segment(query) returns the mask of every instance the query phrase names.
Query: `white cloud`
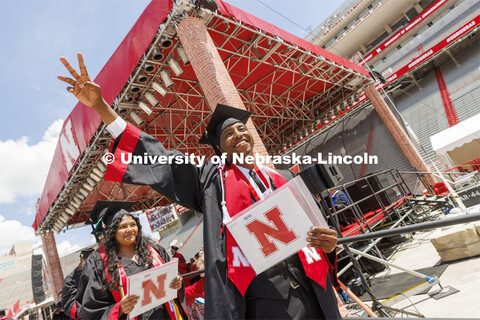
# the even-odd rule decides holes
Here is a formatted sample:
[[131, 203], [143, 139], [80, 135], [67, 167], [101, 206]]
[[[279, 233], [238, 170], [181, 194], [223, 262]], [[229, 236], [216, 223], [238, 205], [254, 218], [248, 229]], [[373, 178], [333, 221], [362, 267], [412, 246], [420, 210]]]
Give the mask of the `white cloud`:
[[10, 252], [10, 251], [14, 244], [19, 242], [26, 241], [30, 241], [34, 242], [39, 240], [35, 236], [33, 228], [22, 224], [18, 221], [14, 220], [7, 220], [0, 214], [0, 255]]
[[38, 195], [42, 192], [57, 143], [58, 137], [63, 124], [63, 120], [57, 120], [48, 128], [40, 142], [34, 145], [28, 145], [28, 137], [23, 137], [17, 140], [12, 140], [0, 141], [0, 168], [2, 168], [2, 173], [0, 176], [0, 203], [11, 203], [15, 201], [18, 196], [29, 196]]
[[62, 257], [70, 253], [72, 253], [76, 251], [81, 249], [82, 248], [78, 245], [72, 245], [68, 240], [64, 240], [59, 243], [57, 243], [57, 250], [59, 257]]

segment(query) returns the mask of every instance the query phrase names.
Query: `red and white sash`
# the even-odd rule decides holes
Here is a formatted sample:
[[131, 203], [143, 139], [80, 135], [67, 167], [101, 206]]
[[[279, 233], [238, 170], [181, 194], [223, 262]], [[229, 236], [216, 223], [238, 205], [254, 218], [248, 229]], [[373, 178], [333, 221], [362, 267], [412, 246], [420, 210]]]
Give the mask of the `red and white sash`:
[[[260, 197], [245, 175], [234, 165], [231, 163], [225, 172], [225, 200], [228, 217], [224, 221], [240, 212], [244, 209], [252, 205], [252, 195], [256, 201], [260, 201]], [[243, 296], [244, 295], [250, 283], [256, 275], [254, 270], [250, 265], [230, 232], [226, 229], [227, 262], [228, 270], [228, 276]], [[306, 247], [297, 252], [307, 276], [325, 289], [329, 266], [322, 250], [310, 247]], [[288, 182], [282, 176], [272, 169], [265, 167], [268, 176], [276, 187], [278, 188]], [[267, 188], [271, 187], [269, 181], [259, 169], [255, 165], [255, 171]], [[238, 257], [240, 253], [242, 258]]]
[[[127, 291], [127, 276], [123, 267], [119, 260], [118, 265], [120, 283], [117, 290], [110, 290], [114, 298], [117, 303], [121, 301], [124, 296], [125, 298]], [[173, 300], [165, 303], [166, 308], [169, 315], [171, 319], [179, 320], [183, 319], [179, 309], [183, 307]], [[100, 254], [104, 265], [105, 273], [108, 285], [110, 283], [112, 278], [108, 271], [108, 264], [107, 260], [108, 256], [105, 251], [105, 247], [103, 243], [98, 250]], [[164, 262], [163, 261], [155, 249], [148, 245], [148, 248], [151, 254], [153, 267], [161, 266]], [[136, 317], [132, 319], [138, 319]]]

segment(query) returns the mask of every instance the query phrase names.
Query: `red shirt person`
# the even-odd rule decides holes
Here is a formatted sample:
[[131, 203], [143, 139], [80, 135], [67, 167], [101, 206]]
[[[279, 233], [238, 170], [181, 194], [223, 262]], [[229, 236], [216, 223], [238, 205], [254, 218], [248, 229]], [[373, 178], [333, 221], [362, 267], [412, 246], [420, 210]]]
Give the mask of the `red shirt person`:
[[[180, 275], [185, 274], [188, 272], [187, 268], [187, 264], [185, 259], [183, 255], [180, 253], [178, 251], [179, 248], [172, 244], [170, 253], [171, 251], [172, 258], [177, 258], [178, 260], [178, 271]], [[188, 278], [184, 280], [185, 286], [188, 286], [189, 284]]]

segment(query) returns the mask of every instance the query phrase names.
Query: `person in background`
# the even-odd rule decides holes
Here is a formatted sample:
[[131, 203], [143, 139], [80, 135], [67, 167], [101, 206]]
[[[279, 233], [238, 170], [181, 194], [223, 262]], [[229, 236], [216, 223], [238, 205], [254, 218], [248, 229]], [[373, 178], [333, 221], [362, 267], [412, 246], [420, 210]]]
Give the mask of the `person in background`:
[[91, 246], [90, 248], [86, 248], [80, 251], [80, 262], [78, 266], [69, 274], [65, 278], [63, 283], [62, 292], [62, 306], [64, 311], [66, 315], [72, 319], [79, 319], [80, 317], [79, 313], [81, 307], [80, 303], [75, 300], [77, 293], [78, 285], [81, 273], [84, 265], [88, 257], [94, 250]]
[[[187, 311], [189, 319], [200, 320], [204, 320], [204, 303], [196, 302], [197, 298], [204, 298], [204, 272], [199, 276], [199, 280], [185, 289], [185, 298], [187, 306]], [[204, 261], [203, 250], [199, 255], [198, 259], [194, 263], [196, 270], [204, 270]]]
[[52, 320], [69, 320], [70, 318], [66, 315], [62, 306], [62, 302], [60, 301], [58, 301], [56, 305], [56, 307], [53, 313], [53, 315]]
[[345, 206], [349, 204], [350, 204], [350, 200], [346, 194], [341, 190], [334, 189], [334, 188], [329, 191], [334, 206]]
[[[185, 259], [183, 255], [177, 251], [180, 249], [176, 246], [176, 245], [178, 241], [177, 240], [173, 240], [171, 244], [171, 250], [170, 250], [172, 259], [173, 258], [177, 258], [178, 260], [178, 270], [180, 275], [185, 274], [188, 272], [187, 268], [187, 264]], [[187, 286], [191, 283], [189, 283], [189, 279], [184, 279], [184, 283], [186, 287]]]
[[[193, 272], [198, 270], [197, 266], [196, 261], [198, 261], [199, 257], [199, 253], [198, 252], [195, 256], [195, 258], [191, 258], [190, 261], [191, 265], [191, 269], [190, 272]], [[197, 276], [189, 278], [190, 284], [191, 285], [192, 285], [198, 281], [200, 280], [200, 276]]]
[[[332, 208], [333, 208], [337, 211], [339, 211], [352, 203], [344, 191], [333, 188], [329, 191], [332, 204]], [[338, 214], [339, 225], [343, 228], [347, 226], [356, 222], [354, 213], [351, 209], [347, 209], [342, 212]]]

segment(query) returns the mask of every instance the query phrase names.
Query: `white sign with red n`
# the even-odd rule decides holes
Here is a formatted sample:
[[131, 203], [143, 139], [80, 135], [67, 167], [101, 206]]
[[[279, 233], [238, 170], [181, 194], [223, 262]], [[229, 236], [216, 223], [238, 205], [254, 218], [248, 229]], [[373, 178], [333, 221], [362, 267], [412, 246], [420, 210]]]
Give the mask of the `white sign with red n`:
[[[274, 192], [271, 196], [255, 204], [248, 210], [243, 211], [226, 225], [240, 247], [236, 255], [234, 250], [235, 262], [244, 266], [249, 263], [258, 274], [287, 258], [303, 248], [307, 245], [307, 233], [312, 225], [327, 225], [315, 203], [308, 209], [315, 211], [315, 216], [319, 216], [323, 223], [311, 219], [312, 215], [305, 212], [305, 202], [313, 201], [311, 195], [299, 194], [294, 188], [282, 187]], [[299, 198], [310, 197], [309, 201]]]
[[139, 296], [139, 300], [128, 317], [132, 318], [143, 313], [159, 306], [177, 297], [177, 290], [170, 288], [170, 284], [176, 277], [178, 273], [178, 259], [172, 259], [171, 261], [165, 264], [128, 277], [128, 294]]

